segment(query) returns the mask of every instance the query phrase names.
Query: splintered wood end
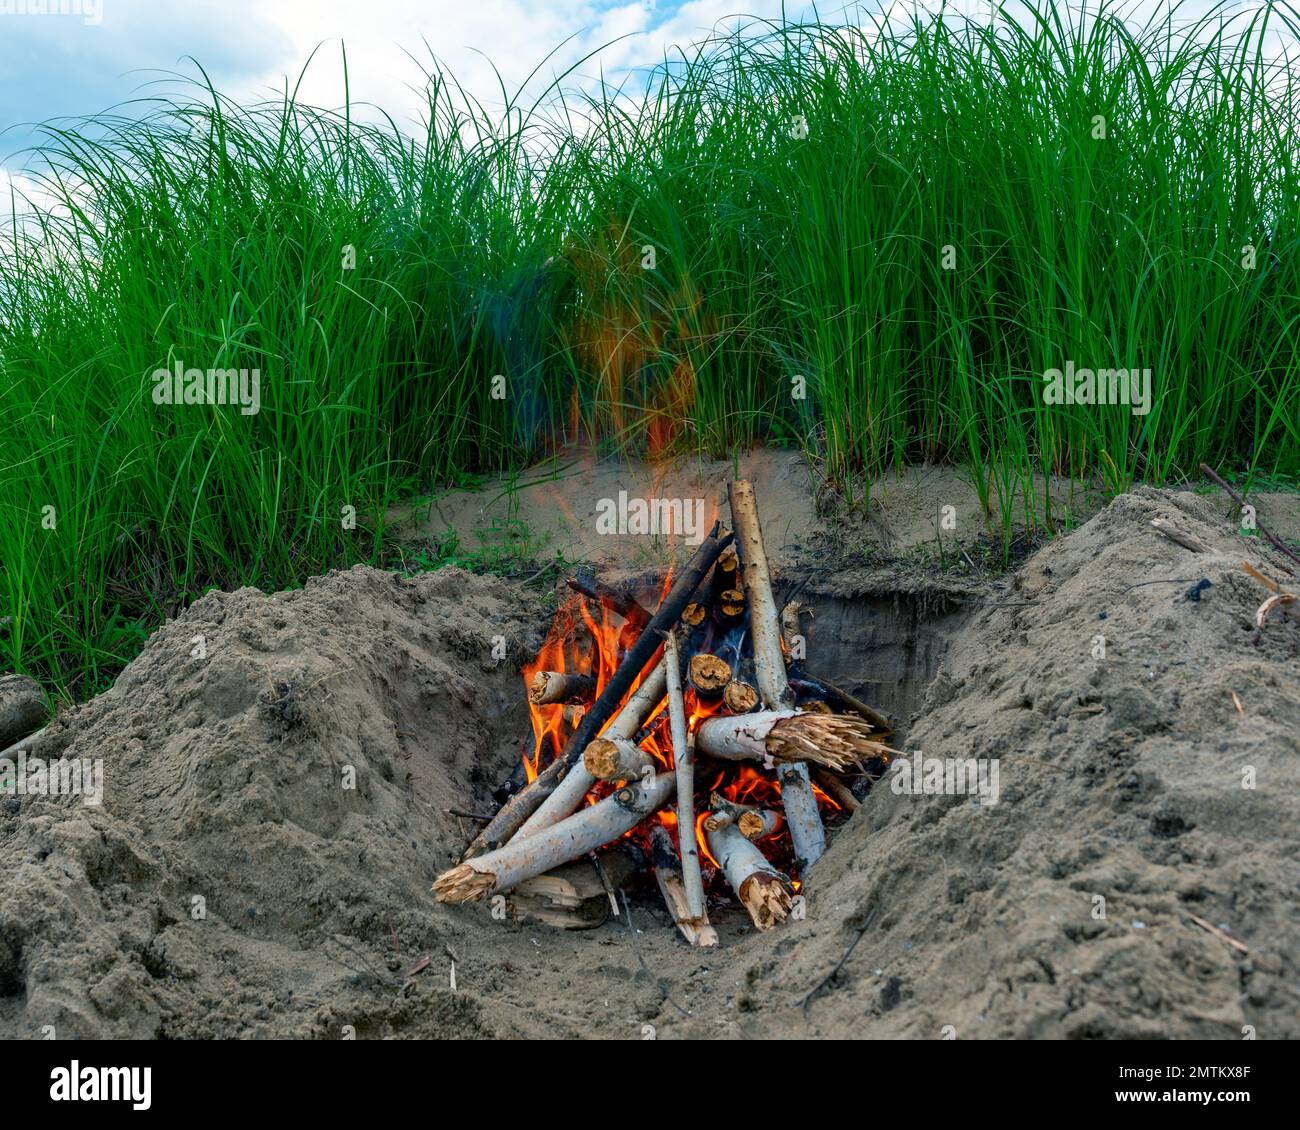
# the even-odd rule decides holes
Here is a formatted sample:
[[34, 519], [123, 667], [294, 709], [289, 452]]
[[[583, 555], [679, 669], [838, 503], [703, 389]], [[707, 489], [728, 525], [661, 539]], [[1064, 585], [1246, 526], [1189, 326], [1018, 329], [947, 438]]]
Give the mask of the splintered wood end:
[[755, 926], [760, 930], [769, 930], [786, 919], [792, 907], [791, 893], [782, 879], [774, 874], [760, 872], [751, 876], [742, 885], [739, 895]]
[[456, 904], [480, 900], [494, 889], [496, 882], [495, 875], [489, 872], [480, 872], [468, 864], [462, 864], [438, 876], [435, 880], [432, 889], [440, 902]]

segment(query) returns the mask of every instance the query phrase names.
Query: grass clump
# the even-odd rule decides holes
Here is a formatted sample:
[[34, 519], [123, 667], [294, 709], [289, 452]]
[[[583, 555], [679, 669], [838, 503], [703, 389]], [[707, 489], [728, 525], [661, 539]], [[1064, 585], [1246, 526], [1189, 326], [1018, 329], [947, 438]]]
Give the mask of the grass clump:
[[[1136, 478], [1162, 483], [1206, 461], [1254, 476], [1294, 477], [1300, 464], [1297, 88], [1265, 33], [1295, 22], [1287, 5], [1225, 20], [1216, 11], [1178, 31], [1172, 14], [1136, 27], [1108, 8], [1074, 17], [1052, 4], [1015, 21], [748, 25], [668, 58], [639, 88], [573, 96], [563, 75], [540, 101], [489, 114], [438, 70], [428, 74], [426, 129], [417, 137], [295, 101], [240, 107], [212, 89], [78, 122], [51, 124], [30, 164], [54, 207], [13, 217], [0, 241], [0, 500], [0, 597], [14, 619], [0, 639], [0, 665], [39, 674], [72, 698], [95, 691], [135, 652], [148, 628], [212, 585], [286, 586], [338, 563], [387, 560], [385, 513], [397, 498], [484, 472], [513, 469], [582, 439], [618, 452], [731, 451], [760, 441], [808, 445], [849, 499], [864, 477], [917, 458], [967, 465], [993, 525], [1006, 529], [1016, 506], [1038, 527], [1054, 522], [1042, 476], [1071, 475], [1120, 491]], [[259, 371], [260, 410], [154, 403], [152, 373], [176, 366]], [[1043, 374], [1066, 367], [1151, 370], [1151, 407], [1045, 404]]]

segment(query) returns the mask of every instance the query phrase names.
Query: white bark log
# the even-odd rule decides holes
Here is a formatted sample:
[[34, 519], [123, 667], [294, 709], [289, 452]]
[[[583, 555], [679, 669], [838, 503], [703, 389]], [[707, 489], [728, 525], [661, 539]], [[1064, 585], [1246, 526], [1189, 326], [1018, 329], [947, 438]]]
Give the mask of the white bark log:
[[782, 823], [782, 818], [776, 811], [765, 809], [756, 809], [742, 814], [735, 824], [747, 840], [754, 842], [771, 835], [779, 829]]
[[694, 790], [694, 755], [691, 741], [688, 735], [681, 676], [680, 660], [675, 633], [669, 632], [665, 640], [664, 657], [670, 728], [673, 746], [676, 781], [679, 841], [683, 879], [690, 919], [697, 920], [704, 916], [704, 896], [698, 848], [695, 831]]
[[610, 738], [598, 738], [589, 745], [583, 755], [583, 764], [587, 773], [597, 780], [608, 781], [627, 781], [640, 780], [653, 765], [653, 758], [628, 738]]
[[768, 930], [786, 918], [791, 907], [791, 892], [783, 877], [771, 866], [756, 846], [744, 837], [733, 823], [708, 834], [709, 849], [721, 865], [728, 882], [750, 915], [751, 919], [760, 930]]
[[[781, 644], [781, 624], [773, 594], [752, 485], [743, 479], [730, 483], [729, 496], [738, 549], [743, 567], [743, 582], [750, 609], [750, 626], [759, 694], [768, 708], [792, 708], [796, 700], [788, 682], [784, 654]], [[806, 765], [801, 765], [795, 773], [783, 768], [780, 775], [782, 799], [802, 876], [825, 851], [825, 837]]]
[[782, 765], [778, 772], [783, 809], [790, 831], [796, 858], [796, 869], [802, 877], [825, 851], [825, 835], [815, 796], [812, 789], [808, 767], [805, 762], [791, 762]]
[[529, 690], [529, 701], [537, 705], [543, 705], [590, 699], [595, 692], [596, 682], [594, 676], [543, 670], [534, 674]]
[[432, 888], [440, 901], [456, 903], [482, 899], [490, 894], [507, 889], [616, 840], [670, 800], [675, 788], [675, 776], [665, 773], [627, 788], [551, 826], [526, 837], [517, 836], [501, 848], [477, 856], [438, 876]]

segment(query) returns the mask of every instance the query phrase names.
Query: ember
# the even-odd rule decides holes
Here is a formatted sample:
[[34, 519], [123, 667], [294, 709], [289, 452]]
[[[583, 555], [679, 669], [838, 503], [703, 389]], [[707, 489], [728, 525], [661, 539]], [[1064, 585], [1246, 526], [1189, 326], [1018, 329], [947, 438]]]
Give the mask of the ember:
[[[652, 613], [608, 586], [585, 578], [569, 581], [576, 593], [557, 615], [537, 661], [525, 669], [534, 735], [533, 751], [523, 759], [529, 783], [507, 801], [464, 853], [460, 864], [436, 878], [433, 889], [442, 902], [460, 903], [511, 890], [517, 910], [563, 925], [592, 925], [590, 916], [563, 917], [581, 903], [583, 881], [572, 874], [574, 862], [589, 855], [612, 905], [610, 874], [652, 873], [681, 932], [693, 946], [717, 943], [707, 912], [733, 892], [759, 930], [771, 929], [789, 917], [794, 892], [825, 849], [825, 820], [858, 806], [849, 781], [889, 762], [888, 723], [880, 713], [801, 669], [802, 652], [783, 640], [802, 610], [793, 603], [777, 614], [752, 486], [737, 480], [728, 489], [736, 543], [716, 525]], [[533, 908], [545, 893], [546, 914]]]

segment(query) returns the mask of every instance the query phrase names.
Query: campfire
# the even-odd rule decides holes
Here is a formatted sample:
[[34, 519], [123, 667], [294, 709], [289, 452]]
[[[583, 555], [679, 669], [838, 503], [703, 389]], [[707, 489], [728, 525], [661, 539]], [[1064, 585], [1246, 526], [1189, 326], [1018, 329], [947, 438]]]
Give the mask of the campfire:
[[572, 598], [558, 613], [536, 662], [524, 671], [533, 723], [533, 750], [523, 758], [518, 785], [449, 870], [438, 876], [433, 888], [440, 902], [465, 903], [509, 891], [516, 910], [562, 925], [582, 925], [581, 905], [605, 895], [617, 914], [613, 890], [638, 873], [652, 873], [677, 926], [692, 945], [716, 944], [708, 909], [734, 894], [759, 930], [769, 930], [787, 919], [802, 880], [825, 850], [825, 827], [858, 807], [853, 782], [879, 774], [891, 756], [889, 722], [880, 712], [805, 669], [798, 602], [776, 607], [752, 485], [740, 479], [728, 491], [734, 534], [714, 527], [679, 574], [666, 580], [656, 612], [592, 577], [571, 578]]

